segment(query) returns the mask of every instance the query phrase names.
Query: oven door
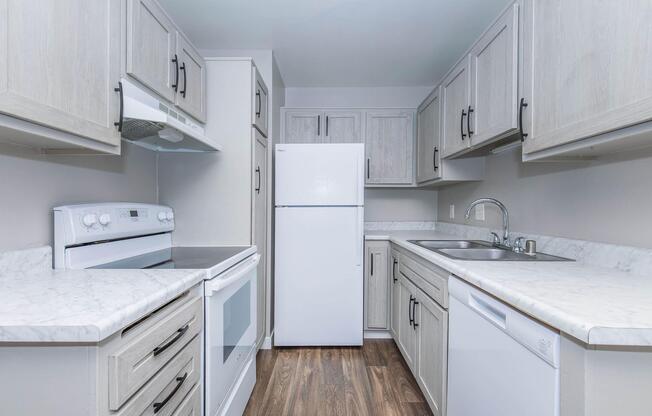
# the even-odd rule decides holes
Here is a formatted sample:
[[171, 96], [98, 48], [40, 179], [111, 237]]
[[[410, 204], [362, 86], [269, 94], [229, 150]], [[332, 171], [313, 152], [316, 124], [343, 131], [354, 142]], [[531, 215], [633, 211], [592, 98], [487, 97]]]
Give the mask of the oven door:
[[205, 378], [206, 416], [215, 416], [219, 412], [249, 358], [254, 357], [256, 338], [256, 289], [256, 271], [260, 256], [256, 254], [221, 275], [205, 282]]

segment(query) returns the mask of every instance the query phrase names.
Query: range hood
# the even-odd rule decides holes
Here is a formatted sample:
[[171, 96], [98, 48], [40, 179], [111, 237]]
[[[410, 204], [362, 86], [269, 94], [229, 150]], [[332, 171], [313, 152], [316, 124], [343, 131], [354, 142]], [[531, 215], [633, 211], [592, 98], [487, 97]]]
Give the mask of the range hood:
[[221, 146], [204, 135], [204, 128], [194, 121], [188, 116], [155, 98], [128, 80], [122, 79], [124, 106], [124, 113], [122, 133], [122, 138], [127, 141], [154, 151], [169, 152], [212, 152], [221, 150]]

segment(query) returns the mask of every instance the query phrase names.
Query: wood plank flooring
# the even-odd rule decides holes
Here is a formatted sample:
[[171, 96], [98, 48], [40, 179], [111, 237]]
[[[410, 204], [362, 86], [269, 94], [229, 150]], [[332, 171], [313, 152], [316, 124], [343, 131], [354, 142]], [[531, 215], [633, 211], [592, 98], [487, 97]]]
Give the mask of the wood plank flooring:
[[363, 347], [281, 348], [259, 351], [257, 358], [257, 382], [244, 414], [248, 416], [313, 415], [366, 415], [381, 416], [386, 415], [419, 416], [432, 414], [416, 382], [396, 346], [392, 340], [365, 340]]

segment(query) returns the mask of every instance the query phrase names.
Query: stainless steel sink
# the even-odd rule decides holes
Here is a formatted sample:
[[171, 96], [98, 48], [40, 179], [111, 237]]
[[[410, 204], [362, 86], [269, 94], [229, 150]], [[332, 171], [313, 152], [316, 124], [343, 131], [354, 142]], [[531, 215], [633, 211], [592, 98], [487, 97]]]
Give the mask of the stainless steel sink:
[[410, 240], [410, 242], [450, 258], [459, 260], [482, 261], [573, 261], [573, 260], [541, 253], [537, 253], [532, 256], [515, 252], [507, 247], [494, 247], [490, 243], [482, 241], [456, 240]]

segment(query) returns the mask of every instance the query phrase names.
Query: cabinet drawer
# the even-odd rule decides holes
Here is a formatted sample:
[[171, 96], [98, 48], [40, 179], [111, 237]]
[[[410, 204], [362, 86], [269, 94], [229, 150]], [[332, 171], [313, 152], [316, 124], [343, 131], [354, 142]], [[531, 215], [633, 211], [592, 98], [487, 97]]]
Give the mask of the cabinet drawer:
[[[184, 348], [153, 378], [117, 413], [118, 416], [137, 415], [143, 416], [148, 415], [166, 416], [179, 414], [188, 415], [177, 411], [184, 406], [190, 396], [194, 394], [198, 396], [201, 367], [201, 337], [197, 336]], [[155, 407], [159, 409], [155, 414]], [[190, 402], [199, 400], [195, 399]]]
[[180, 307], [175, 311], [162, 319], [140, 334], [117, 351], [109, 355], [108, 360], [109, 406], [111, 410], [116, 410], [122, 406], [132, 394], [139, 389], [194, 337], [201, 332], [203, 322], [202, 297], [196, 297]]
[[201, 391], [200, 386], [198, 383], [185, 398], [179, 406], [175, 411], [172, 416], [201, 416]]
[[419, 260], [415, 257], [409, 254], [404, 253], [401, 257], [399, 268], [400, 272], [414, 283], [429, 296], [443, 307], [448, 309], [448, 290], [447, 285], [449, 273], [435, 265], [423, 260]]

